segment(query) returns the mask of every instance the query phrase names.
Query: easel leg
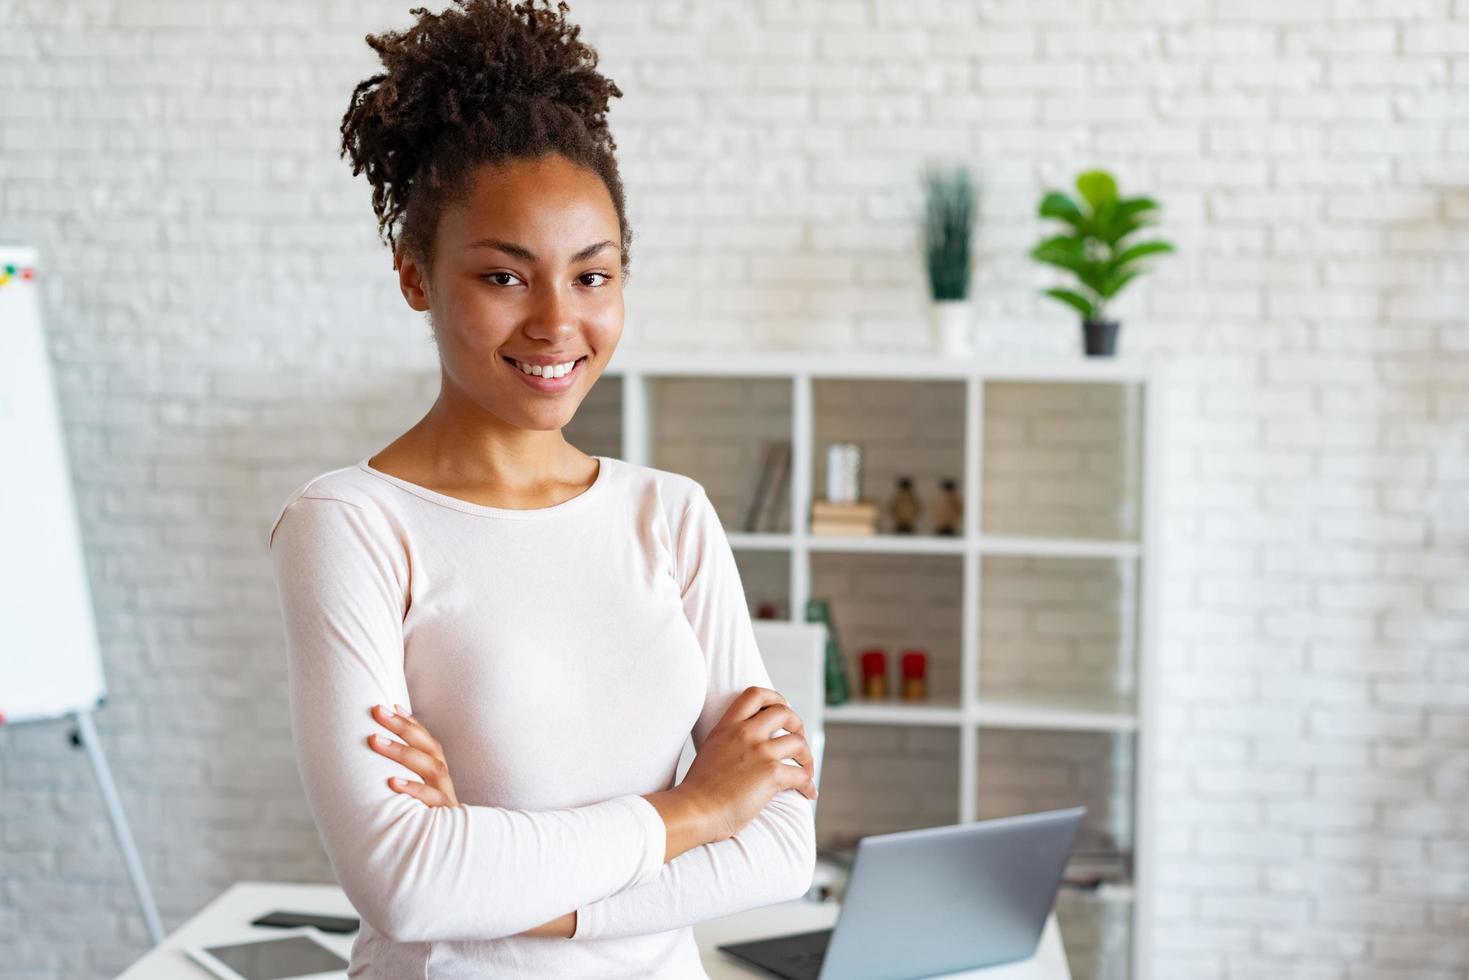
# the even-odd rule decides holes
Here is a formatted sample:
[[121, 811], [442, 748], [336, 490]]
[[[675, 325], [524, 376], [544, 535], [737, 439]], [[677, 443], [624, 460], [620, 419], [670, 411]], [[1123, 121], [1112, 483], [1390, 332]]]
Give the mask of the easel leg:
[[83, 710], [75, 713], [81, 742], [88, 754], [111, 825], [114, 836], [121, 851], [149, 933], [155, 946], [165, 939], [160, 919], [137, 851], [94, 726], [91, 711]]

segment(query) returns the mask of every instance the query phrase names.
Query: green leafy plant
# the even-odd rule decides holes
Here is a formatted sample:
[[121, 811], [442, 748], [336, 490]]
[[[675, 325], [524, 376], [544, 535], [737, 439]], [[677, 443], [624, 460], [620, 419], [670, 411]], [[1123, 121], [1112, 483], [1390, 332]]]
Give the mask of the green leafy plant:
[[1136, 232], [1155, 224], [1152, 215], [1160, 206], [1149, 197], [1120, 198], [1115, 178], [1105, 170], [1092, 170], [1081, 173], [1074, 182], [1082, 200], [1078, 201], [1060, 191], [1048, 191], [1039, 203], [1039, 216], [1061, 220], [1071, 230], [1042, 240], [1030, 253], [1034, 259], [1072, 272], [1079, 281], [1079, 289], [1049, 288], [1042, 292], [1079, 311], [1087, 322], [1105, 320], [1108, 302], [1139, 274], [1152, 270], [1137, 263], [1146, 257], [1175, 251], [1173, 245], [1160, 239], [1133, 243], [1129, 241]]
[[925, 215], [923, 225], [925, 257], [933, 300], [959, 300], [966, 298], [972, 267], [971, 236], [976, 214], [977, 193], [967, 169], [961, 166], [945, 170], [929, 165], [924, 171]]

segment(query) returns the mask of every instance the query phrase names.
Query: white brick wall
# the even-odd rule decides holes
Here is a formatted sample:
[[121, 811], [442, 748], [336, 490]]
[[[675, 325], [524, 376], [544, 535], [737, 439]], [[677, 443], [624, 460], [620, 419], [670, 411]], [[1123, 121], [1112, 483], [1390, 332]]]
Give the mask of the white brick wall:
[[[976, 286], [985, 340], [1034, 350], [1075, 348], [1075, 322], [1035, 289], [1052, 279], [1024, 256], [1042, 231], [1032, 215], [1039, 193], [1095, 163], [1114, 168], [1125, 190], [1158, 195], [1180, 252], [1122, 298], [1123, 352], [1167, 362], [1179, 383], [1169, 396], [1156, 976], [1199, 979], [1464, 980], [1469, 970], [1469, 421], [1469, 193], [1469, 5], [1460, 0], [979, 0], [972, 2], [580, 2], [571, 11], [626, 94], [611, 110], [637, 238], [625, 344], [911, 349], [925, 343], [914, 233], [918, 164], [929, 154], [969, 160], [984, 185]], [[310, 473], [375, 452], [431, 402], [438, 378], [424, 323], [402, 304], [361, 183], [336, 156], [337, 127], [352, 85], [375, 69], [362, 34], [408, 23], [407, 3], [4, 0], [0, 11], [0, 239], [37, 245], [112, 697], [99, 722], [167, 924], [172, 928], [237, 878], [324, 879], [328, 872], [300, 793], [286, 730], [279, 627], [262, 535], [284, 493]], [[0, 731], [0, 975], [112, 976], [142, 951], [146, 940], [82, 758], [59, 727]], [[920, 801], [953, 798], [938, 732], [873, 731], [894, 778], [924, 773]], [[1117, 922], [1073, 924], [1078, 956], [1115, 961]], [[1089, 433], [1008, 427], [1021, 457]]]

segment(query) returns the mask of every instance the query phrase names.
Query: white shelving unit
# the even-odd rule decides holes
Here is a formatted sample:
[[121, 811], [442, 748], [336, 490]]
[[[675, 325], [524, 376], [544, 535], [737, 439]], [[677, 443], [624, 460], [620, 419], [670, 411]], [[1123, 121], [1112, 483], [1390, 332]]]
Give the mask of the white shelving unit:
[[[790, 533], [728, 532], [733, 548], [788, 553], [791, 616], [801, 617], [811, 593], [811, 558], [826, 553], [958, 556], [963, 561], [960, 691], [919, 704], [861, 702], [857, 679], [850, 676], [854, 701], [825, 710], [825, 723], [955, 727], [959, 737], [959, 821], [976, 820], [980, 787], [979, 740], [982, 728], [1123, 734], [1133, 744], [1132, 881], [1093, 892], [1097, 900], [1131, 902], [1131, 977], [1148, 980], [1153, 862], [1153, 792], [1156, 676], [1153, 650], [1156, 642], [1159, 406], [1155, 370], [1123, 361], [1082, 358], [1031, 363], [985, 363], [918, 354], [837, 354], [796, 352], [679, 354], [618, 350], [605, 373], [621, 380], [621, 457], [632, 462], [652, 465], [649, 384], [659, 379], [773, 379], [789, 383], [791, 419]], [[963, 536], [885, 535], [862, 537], [812, 536], [807, 529], [815, 460], [815, 385], [823, 379], [952, 382], [964, 384], [963, 466], [960, 488], [964, 501]], [[981, 528], [986, 386], [994, 382], [1113, 384], [1125, 386], [1128, 432], [1124, 445], [1136, 448], [1139, 498], [1127, 534], [1117, 539], [988, 534]], [[980, 688], [982, 559], [992, 556], [1108, 559], [1132, 565], [1137, 628], [1129, 635], [1135, 696], [1105, 691], [1058, 694], [987, 694]]]

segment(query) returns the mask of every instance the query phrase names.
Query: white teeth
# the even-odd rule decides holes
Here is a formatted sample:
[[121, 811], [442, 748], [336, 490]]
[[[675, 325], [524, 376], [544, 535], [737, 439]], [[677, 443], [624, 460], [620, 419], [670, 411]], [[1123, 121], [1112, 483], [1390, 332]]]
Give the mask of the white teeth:
[[534, 376], [557, 378], [563, 376], [574, 368], [576, 361], [555, 365], [543, 367], [536, 365], [527, 365], [512, 359], [513, 363], [524, 373]]

